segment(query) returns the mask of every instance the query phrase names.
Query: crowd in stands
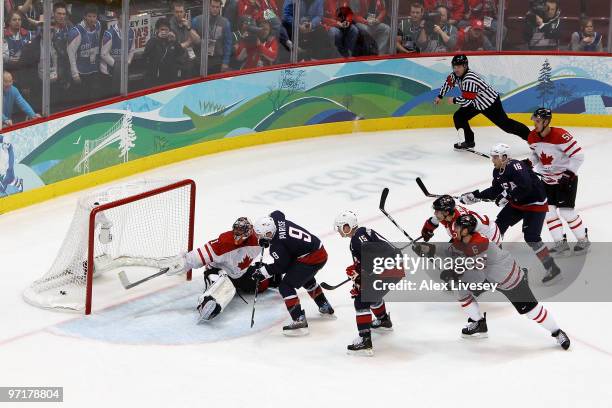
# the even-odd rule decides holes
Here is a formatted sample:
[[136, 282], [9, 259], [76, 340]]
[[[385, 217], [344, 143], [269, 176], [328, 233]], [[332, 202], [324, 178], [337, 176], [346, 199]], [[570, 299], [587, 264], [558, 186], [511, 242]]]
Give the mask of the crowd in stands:
[[[521, 49], [538, 50], [570, 50], [580, 52], [604, 52], [604, 34], [597, 26], [602, 19], [588, 18], [588, 7], [570, 21], [565, 19], [560, 2], [586, 2], [582, 0], [531, 0], [522, 15], [512, 14], [513, 0], [506, 0], [505, 21], [499, 21], [498, 0], [400, 0], [397, 34], [391, 32], [390, 0], [301, 0], [298, 21], [294, 17], [294, 0], [209, 0], [209, 22], [204, 22], [201, 3], [191, 4], [177, 0], [167, 3], [165, 15], [157, 16], [146, 42], [137, 51], [135, 29], [127, 29], [127, 63], [130, 68], [130, 80], [140, 72], [143, 89], [200, 76], [202, 68], [201, 50], [208, 49], [206, 64], [208, 75], [290, 62], [292, 53], [296, 53], [299, 61], [405, 53], [425, 53], [496, 50], [499, 30], [505, 48], [507, 36], [516, 32], [516, 21], [520, 22]], [[55, 2], [52, 7], [49, 59], [49, 73], [51, 104], [54, 112], [117, 95], [120, 91], [122, 44], [126, 37], [120, 18], [121, 6], [114, 0], [96, 4]], [[3, 125], [10, 125], [20, 120], [36, 118], [41, 109], [43, 69], [43, 0], [5, 0], [3, 100]], [[564, 34], [571, 23], [571, 37]], [[206, 37], [209, 41], [206, 48], [202, 43]], [[148, 12], [140, 6], [138, 13]]]

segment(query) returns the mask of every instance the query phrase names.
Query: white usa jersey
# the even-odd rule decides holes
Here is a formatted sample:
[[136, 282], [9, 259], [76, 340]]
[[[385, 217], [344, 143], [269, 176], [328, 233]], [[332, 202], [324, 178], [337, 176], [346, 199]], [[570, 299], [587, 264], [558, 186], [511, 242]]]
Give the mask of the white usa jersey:
[[577, 174], [579, 168], [582, 164], [584, 160], [584, 155], [581, 147], [571, 134], [562, 128], [550, 127], [551, 131], [545, 137], [541, 137], [535, 130], [530, 133], [528, 137], [529, 146], [532, 151], [532, 155], [531, 159], [534, 165], [534, 170], [544, 176], [543, 181], [547, 184], [557, 184], [563, 173], [567, 170]]
[[204, 247], [198, 248], [190, 252], [187, 256], [194, 268], [198, 268], [204, 266], [208, 266], [223, 269], [231, 278], [236, 279], [242, 276], [255, 258], [260, 255], [261, 251], [258, 241], [254, 233], [250, 235], [246, 241], [238, 245], [235, 244], [232, 230], [221, 234], [217, 239], [209, 241]]

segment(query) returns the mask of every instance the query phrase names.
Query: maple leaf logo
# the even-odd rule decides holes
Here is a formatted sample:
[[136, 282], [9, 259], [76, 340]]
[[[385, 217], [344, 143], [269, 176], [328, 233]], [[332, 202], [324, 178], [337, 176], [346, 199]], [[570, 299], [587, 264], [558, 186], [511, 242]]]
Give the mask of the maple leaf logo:
[[542, 165], [546, 166], [547, 165], [551, 165], [553, 161], [553, 156], [549, 156], [547, 155], [543, 152], [541, 152], [540, 156], [540, 160], [542, 164]]
[[251, 258], [247, 255], [246, 254], [244, 258], [238, 265], [241, 271], [242, 270], [248, 267], [251, 263], [253, 259]]

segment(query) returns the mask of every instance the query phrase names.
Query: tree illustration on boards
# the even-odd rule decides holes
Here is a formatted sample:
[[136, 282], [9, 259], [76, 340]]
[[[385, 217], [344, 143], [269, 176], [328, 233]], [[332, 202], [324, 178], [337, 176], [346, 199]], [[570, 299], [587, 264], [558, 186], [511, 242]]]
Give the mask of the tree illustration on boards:
[[290, 69], [286, 70], [281, 70], [277, 83], [267, 88], [269, 89], [268, 98], [272, 105], [273, 111], [276, 112], [295, 94], [304, 90], [306, 87], [304, 78], [305, 74], [305, 70]]
[[133, 128], [132, 121], [132, 114], [129, 110], [122, 118], [122, 123], [120, 132], [119, 145], [120, 155], [118, 156], [123, 158], [123, 162], [127, 162], [129, 159], [129, 151], [135, 146], [136, 134]]
[[540, 99], [542, 107], [551, 107], [549, 103], [549, 99], [553, 99], [555, 91], [555, 86], [551, 79], [552, 73], [552, 68], [547, 58], [545, 60], [540, 70], [538, 78], [538, 83], [536, 87], [536, 90], [538, 94], [538, 98]]

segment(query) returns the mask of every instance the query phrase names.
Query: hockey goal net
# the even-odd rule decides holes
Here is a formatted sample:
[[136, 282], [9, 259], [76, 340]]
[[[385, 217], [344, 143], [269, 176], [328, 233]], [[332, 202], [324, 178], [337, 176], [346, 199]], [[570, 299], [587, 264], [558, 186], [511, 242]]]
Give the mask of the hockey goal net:
[[[91, 313], [93, 287], [96, 277], [103, 273], [125, 266], [141, 266], [161, 269], [165, 259], [193, 249], [193, 230], [195, 203], [195, 184], [192, 180], [166, 181], [139, 181], [110, 187], [80, 198], [71, 224], [56, 258], [48, 272], [29, 286], [23, 293], [25, 301], [35, 306], [49, 309], [85, 311], [85, 315]], [[191, 272], [187, 272], [187, 279], [191, 280]]]

